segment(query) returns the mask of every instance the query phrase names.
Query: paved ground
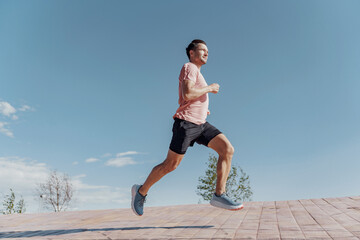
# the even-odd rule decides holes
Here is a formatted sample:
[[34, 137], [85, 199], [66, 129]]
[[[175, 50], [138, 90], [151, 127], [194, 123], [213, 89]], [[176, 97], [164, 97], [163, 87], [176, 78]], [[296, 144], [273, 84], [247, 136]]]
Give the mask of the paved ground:
[[52, 213], [14, 215], [0, 216], [0, 239], [137, 239], [337, 239], [341, 240], [360, 239], [360, 197], [354, 197], [332, 198], [274, 202], [253, 202], [245, 203], [245, 208], [240, 211], [228, 211], [214, 208], [209, 205], [190, 205], [146, 208], [144, 216], [140, 217], [135, 216], [130, 209], [125, 209]]

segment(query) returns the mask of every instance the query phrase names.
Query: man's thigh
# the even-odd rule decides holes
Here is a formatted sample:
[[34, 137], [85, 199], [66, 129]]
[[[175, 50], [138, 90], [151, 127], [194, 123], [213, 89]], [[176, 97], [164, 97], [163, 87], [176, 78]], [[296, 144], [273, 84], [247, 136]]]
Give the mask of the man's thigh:
[[178, 154], [185, 154], [189, 146], [193, 146], [193, 145], [195, 141], [201, 134], [201, 127], [193, 123], [183, 120], [179, 119], [175, 119], [175, 121], [173, 127], [173, 136], [170, 145], [170, 150]]
[[233, 147], [231, 143], [226, 136], [222, 133], [215, 137], [209, 142], [208, 147], [214, 150], [219, 154], [222, 154], [226, 152], [230, 149], [234, 150], [233, 149]]
[[199, 144], [203, 145], [208, 146], [211, 140], [212, 140], [222, 132], [219, 130], [214, 126], [207, 122], [203, 125], [203, 129], [201, 135], [197, 138], [196, 142]]

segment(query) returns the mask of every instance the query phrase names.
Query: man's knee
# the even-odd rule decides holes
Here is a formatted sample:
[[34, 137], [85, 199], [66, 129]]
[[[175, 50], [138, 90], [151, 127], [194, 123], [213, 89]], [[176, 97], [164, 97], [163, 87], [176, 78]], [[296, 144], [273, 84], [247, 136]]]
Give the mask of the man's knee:
[[224, 157], [228, 157], [226, 158], [230, 157], [231, 158], [234, 154], [235, 150], [233, 146], [229, 143], [228, 143], [221, 152], [220, 154]]
[[164, 169], [166, 173], [169, 173], [173, 171], [177, 168], [178, 165], [174, 164], [166, 164], [165, 166], [164, 164]]
[[175, 160], [170, 161], [167, 159], [163, 162], [162, 166], [163, 164], [163, 168], [166, 173], [169, 173], [173, 171], [177, 168], [180, 163], [179, 161], [173, 161]]

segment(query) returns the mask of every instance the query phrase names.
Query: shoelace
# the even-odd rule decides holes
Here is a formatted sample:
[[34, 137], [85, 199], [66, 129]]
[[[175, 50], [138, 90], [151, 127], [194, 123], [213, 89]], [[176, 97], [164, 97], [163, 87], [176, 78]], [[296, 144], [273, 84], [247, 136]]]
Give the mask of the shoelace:
[[143, 205], [146, 201], [146, 196], [141, 196], [143, 195], [139, 194], [141, 198], [140, 199], [139, 203], [141, 203]]

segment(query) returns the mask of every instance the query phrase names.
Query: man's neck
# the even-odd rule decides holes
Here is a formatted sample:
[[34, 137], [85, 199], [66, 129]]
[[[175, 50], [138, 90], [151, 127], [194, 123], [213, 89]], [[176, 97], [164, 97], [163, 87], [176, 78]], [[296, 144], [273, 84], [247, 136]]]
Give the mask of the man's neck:
[[202, 65], [204, 65], [202, 63], [198, 63], [191, 61], [190, 62], [197, 66], [200, 71]]

